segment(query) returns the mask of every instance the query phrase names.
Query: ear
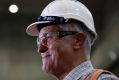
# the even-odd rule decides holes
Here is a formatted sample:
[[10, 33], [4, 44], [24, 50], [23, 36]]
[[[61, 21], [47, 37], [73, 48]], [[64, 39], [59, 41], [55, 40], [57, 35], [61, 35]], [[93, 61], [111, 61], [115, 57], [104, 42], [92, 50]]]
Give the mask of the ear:
[[74, 49], [79, 49], [83, 47], [84, 45], [85, 40], [85, 36], [84, 33], [78, 33], [74, 35]]

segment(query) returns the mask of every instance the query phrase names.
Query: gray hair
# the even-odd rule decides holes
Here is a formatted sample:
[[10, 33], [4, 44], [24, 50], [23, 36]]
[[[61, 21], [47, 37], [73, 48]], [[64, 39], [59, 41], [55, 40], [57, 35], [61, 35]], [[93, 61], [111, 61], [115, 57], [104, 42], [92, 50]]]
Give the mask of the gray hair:
[[73, 21], [63, 24], [59, 24], [58, 26], [63, 30], [66, 31], [72, 31], [83, 32], [86, 36], [85, 44], [85, 48], [86, 50], [85, 49], [86, 52], [84, 53], [88, 54], [87, 58], [89, 59], [90, 58], [91, 44], [92, 46], [93, 37], [91, 33], [90, 32], [82, 22], [77, 21], [73, 20]]

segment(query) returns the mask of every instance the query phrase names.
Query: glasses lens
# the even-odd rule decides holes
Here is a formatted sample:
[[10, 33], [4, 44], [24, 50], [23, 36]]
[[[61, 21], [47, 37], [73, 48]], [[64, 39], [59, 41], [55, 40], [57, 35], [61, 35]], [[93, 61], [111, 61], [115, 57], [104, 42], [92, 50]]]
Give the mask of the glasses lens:
[[39, 43], [41, 42], [39, 37], [38, 36], [36, 40], [37, 44], [41, 44]]
[[59, 31], [59, 38], [66, 37], [64, 36], [72, 35], [78, 32], [74, 31]]
[[38, 46], [40, 43], [45, 44], [43, 43], [47, 43], [47, 41], [51, 41], [57, 39], [57, 38], [61, 38], [69, 35], [72, 35], [78, 32], [74, 31], [59, 31], [57, 32], [53, 32], [45, 33], [44, 32], [43, 37], [39, 38], [41, 37], [37, 37], [37, 42]]

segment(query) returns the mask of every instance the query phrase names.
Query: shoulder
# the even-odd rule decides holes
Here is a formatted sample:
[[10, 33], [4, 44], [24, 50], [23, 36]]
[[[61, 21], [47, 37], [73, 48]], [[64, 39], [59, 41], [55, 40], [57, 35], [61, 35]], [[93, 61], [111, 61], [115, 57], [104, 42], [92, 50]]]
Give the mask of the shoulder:
[[106, 70], [98, 69], [93, 72], [89, 74], [87, 74], [89, 75], [85, 77], [84, 80], [119, 80], [119, 78], [117, 77], [112, 73]]
[[119, 80], [119, 78], [114, 75], [110, 74], [101, 74], [98, 78], [98, 80]]

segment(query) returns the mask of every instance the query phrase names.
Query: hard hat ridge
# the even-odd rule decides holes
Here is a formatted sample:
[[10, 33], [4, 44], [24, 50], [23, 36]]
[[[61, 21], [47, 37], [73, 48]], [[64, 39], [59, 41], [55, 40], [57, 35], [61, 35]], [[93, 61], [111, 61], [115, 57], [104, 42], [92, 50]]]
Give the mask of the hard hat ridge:
[[[47, 16], [52, 16], [63, 17], [65, 19], [72, 19], [82, 22], [86, 27], [86, 28], [94, 34], [94, 39], [92, 43], [93, 43], [97, 36], [97, 34], [94, 27], [94, 23], [92, 15], [88, 8], [80, 2], [76, 0], [55, 0], [53, 1], [46, 6], [42, 12], [40, 16], [44, 17]], [[38, 21], [34, 23], [27, 27], [27, 31], [26, 29], [27, 34], [28, 34], [32, 36], [38, 36], [38, 32], [39, 33], [37, 29], [37, 25], [40, 24], [40, 25], [49, 23], [52, 21], [48, 21], [48, 20], [46, 21]]]
[[[67, 0], [54, 0], [57, 1], [69, 1]], [[78, 1], [76, 0], [68, 0], [71, 1]]]

